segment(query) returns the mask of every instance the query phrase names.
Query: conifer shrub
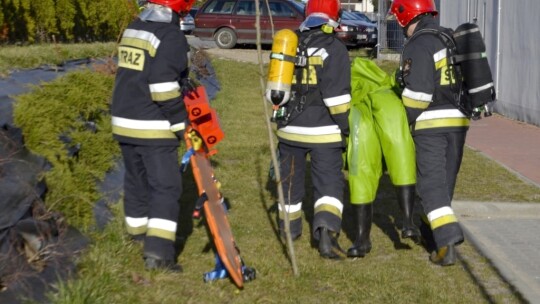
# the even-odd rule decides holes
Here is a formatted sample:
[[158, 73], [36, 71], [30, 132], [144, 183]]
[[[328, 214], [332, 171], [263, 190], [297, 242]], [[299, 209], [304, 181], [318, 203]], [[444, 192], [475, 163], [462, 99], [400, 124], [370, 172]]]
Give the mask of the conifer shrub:
[[43, 156], [52, 164], [52, 168], [44, 176], [49, 190], [47, 194], [47, 209], [62, 211], [71, 224], [84, 230], [93, 225], [93, 206], [100, 197], [97, 184], [112, 167], [120, 153], [118, 146], [112, 137], [109, 109], [112, 88], [114, 80], [112, 75], [86, 70], [69, 73], [53, 81], [34, 88], [31, 93], [17, 96], [14, 108], [14, 123], [22, 129], [26, 147], [34, 153]]

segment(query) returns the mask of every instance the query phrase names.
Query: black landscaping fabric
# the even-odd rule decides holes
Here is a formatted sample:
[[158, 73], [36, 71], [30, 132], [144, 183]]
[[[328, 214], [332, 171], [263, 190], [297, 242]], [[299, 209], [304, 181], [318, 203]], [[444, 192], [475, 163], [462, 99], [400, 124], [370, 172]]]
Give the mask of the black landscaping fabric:
[[[25, 148], [21, 130], [13, 126], [13, 98], [17, 95], [30, 92], [32, 87], [52, 80], [76, 69], [92, 68], [95, 63], [105, 63], [107, 60], [83, 59], [66, 62], [57, 66], [44, 66], [34, 69], [12, 71], [8, 77], [0, 79], [0, 272], [0, 303], [23, 303], [27, 301], [42, 303], [47, 302], [45, 295], [47, 291], [53, 291], [55, 283], [73, 276], [76, 270], [74, 259], [80, 251], [87, 247], [89, 240], [76, 229], [65, 224], [65, 220], [60, 213], [46, 210], [44, 201], [47, 191], [46, 181], [42, 179], [43, 173], [50, 169], [50, 165], [44, 158], [32, 154]], [[119, 200], [122, 192], [124, 168], [120, 159], [117, 164], [98, 185], [102, 198], [96, 202], [93, 209], [97, 229], [103, 229], [113, 216], [108, 205]], [[191, 75], [206, 87], [210, 100], [215, 97], [220, 88], [215, 72], [207, 56], [193, 49], [195, 54], [192, 58]], [[72, 148], [78, 145], [65, 140], [68, 155], [78, 153]]]

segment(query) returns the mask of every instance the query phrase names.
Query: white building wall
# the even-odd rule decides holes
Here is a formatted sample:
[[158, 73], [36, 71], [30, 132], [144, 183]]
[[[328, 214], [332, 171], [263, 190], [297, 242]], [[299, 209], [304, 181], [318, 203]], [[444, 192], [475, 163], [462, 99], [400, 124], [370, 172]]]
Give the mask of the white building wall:
[[479, 26], [485, 39], [487, 55], [493, 74], [497, 95], [495, 111], [507, 117], [540, 126], [540, 55], [540, 4], [540, 0], [440, 0], [439, 7], [441, 25], [454, 28], [465, 22], [476, 22]]
[[372, 4], [370, 0], [364, 0], [360, 1], [356, 0], [341, 0], [342, 9], [343, 8], [349, 10], [353, 10], [363, 12], [373, 12], [374, 10], [373, 4]]

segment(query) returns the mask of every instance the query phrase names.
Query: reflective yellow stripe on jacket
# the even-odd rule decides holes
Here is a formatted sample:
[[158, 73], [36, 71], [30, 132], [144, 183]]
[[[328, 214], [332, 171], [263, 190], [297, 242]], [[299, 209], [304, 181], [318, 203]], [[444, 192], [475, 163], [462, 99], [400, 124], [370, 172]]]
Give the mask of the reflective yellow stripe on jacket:
[[415, 130], [420, 130], [425, 129], [447, 127], [468, 127], [470, 123], [468, 118], [458, 109], [444, 109], [442, 110], [431, 110], [425, 111], [417, 118], [415, 126]]
[[312, 127], [287, 126], [278, 130], [277, 132], [277, 136], [286, 140], [305, 143], [328, 143], [341, 142], [341, 131], [337, 125], [331, 125], [333, 126]]
[[154, 120], [150, 121], [146, 120], [136, 120], [112, 116], [112, 128], [113, 134], [128, 137], [146, 139], [175, 139], [176, 135], [170, 130], [170, 123], [166, 120]]

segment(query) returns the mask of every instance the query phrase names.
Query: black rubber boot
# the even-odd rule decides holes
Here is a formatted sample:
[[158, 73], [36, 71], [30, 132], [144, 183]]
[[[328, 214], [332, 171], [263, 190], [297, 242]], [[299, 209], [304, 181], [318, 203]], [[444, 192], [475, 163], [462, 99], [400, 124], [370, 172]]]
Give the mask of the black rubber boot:
[[421, 241], [421, 242], [427, 251], [431, 253], [432, 252], [436, 250], [437, 250], [432, 230], [427, 222], [427, 218], [423, 215], [422, 220], [420, 225]]
[[370, 232], [372, 223], [373, 213], [373, 203], [368, 204], [352, 205], [352, 210], [357, 222], [357, 231], [356, 238], [352, 246], [347, 250], [347, 256], [351, 258], [362, 257], [369, 253], [371, 249]]
[[437, 265], [444, 266], [450, 266], [455, 264], [456, 262], [456, 258], [455, 245], [451, 244], [440, 248], [436, 251], [432, 252], [430, 259], [431, 262]]
[[406, 186], [395, 186], [398, 203], [403, 213], [403, 224], [401, 236], [403, 238], [411, 238], [416, 244], [420, 243], [420, 232], [417, 226], [414, 224], [413, 217], [415, 198], [415, 185], [410, 185]]
[[322, 258], [338, 260], [344, 258], [344, 252], [339, 245], [337, 239], [338, 235], [325, 227], [321, 227], [323, 228], [319, 228], [319, 243], [318, 247], [319, 253]]

